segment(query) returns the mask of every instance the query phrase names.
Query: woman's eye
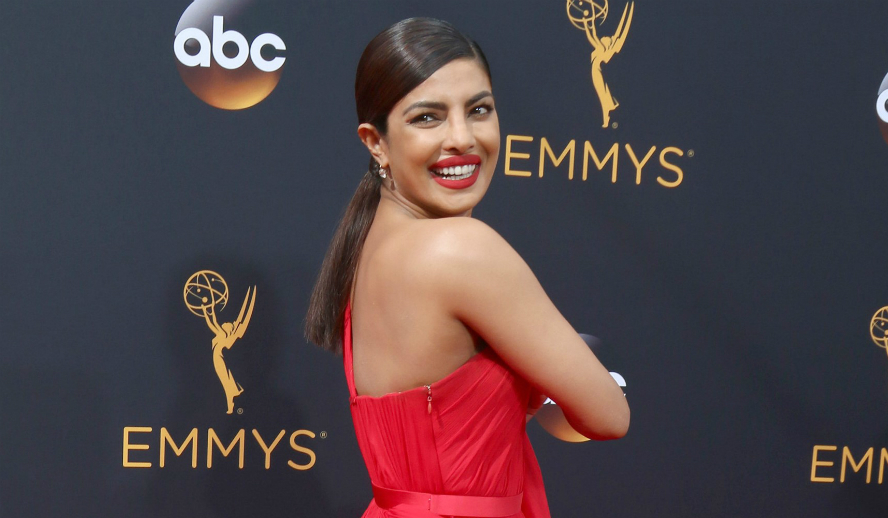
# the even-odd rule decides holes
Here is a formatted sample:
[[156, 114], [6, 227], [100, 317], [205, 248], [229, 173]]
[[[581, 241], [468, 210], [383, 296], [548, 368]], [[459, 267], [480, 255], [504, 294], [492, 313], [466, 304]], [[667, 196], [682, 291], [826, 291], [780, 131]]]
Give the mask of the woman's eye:
[[430, 124], [435, 122], [438, 120], [436, 116], [432, 114], [426, 113], [414, 117], [410, 121], [411, 124], [424, 125]]
[[488, 114], [493, 111], [493, 107], [489, 105], [480, 105], [471, 109], [470, 114], [477, 116], [483, 116]]

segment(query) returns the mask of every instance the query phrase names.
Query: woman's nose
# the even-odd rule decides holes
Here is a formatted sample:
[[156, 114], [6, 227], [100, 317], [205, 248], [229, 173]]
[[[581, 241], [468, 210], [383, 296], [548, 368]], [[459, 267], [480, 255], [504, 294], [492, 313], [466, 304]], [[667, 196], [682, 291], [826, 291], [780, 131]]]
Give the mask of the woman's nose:
[[474, 146], [475, 140], [473, 130], [471, 124], [464, 118], [451, 118], [448, 122], [447, 137], [444, 143], [444, 147], [460, 153], [463, 153], [469, 150]]

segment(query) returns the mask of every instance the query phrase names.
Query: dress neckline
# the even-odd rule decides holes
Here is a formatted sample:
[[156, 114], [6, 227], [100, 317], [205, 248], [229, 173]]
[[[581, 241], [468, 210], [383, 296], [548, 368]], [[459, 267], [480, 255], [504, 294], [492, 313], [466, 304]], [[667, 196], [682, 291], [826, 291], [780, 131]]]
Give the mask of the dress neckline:
[[429, 387], [435, 387], [445, 384], [466, 370], [467, 366], [488, 355], [491, 349], [489, 345], [478, 351], [462, 364], [454, 370], [438, 380], [432, 382], [427, 385], [423, 385], [403, 391], [387, 393], [379, 396], [361, 395], [357, 393], [354, 381], [352, 337], [351, 314], [351, 305], [349, 301], [345, 311], [343, 341], [343, 352], [347, 382], [352, 402], [359, 399], [364, 400], [380, 400], [399, 397], [418, 392], [425, 393]]

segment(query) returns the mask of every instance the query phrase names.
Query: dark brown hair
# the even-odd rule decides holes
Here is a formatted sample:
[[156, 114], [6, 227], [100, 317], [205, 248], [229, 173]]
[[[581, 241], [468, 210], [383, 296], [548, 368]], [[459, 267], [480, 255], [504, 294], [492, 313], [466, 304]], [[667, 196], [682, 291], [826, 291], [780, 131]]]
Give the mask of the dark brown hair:
[[[490, 79], [489, 65], [479, 46], [447, 22], [428, 18], [409, 18], [393, 25], [373, 38], [364, 50], [358, 65], [355, 83], [355, 99], [359, 123], [370, 123], [384, 136], [387, 132], [387, 118], [394, 105], [443, 66], [457, 59], [466, 58], [478, 60]], [[305, 335], [308, 340], [330, 351], [341, 353], [344, 315], [354, 280], [354, 276], [362, 248], [378, 206], [381, 181], [377, 174], [378, 165], [371, 156], [369, 169], [360, 182], [336, 230], [324, 260], [312, 294], [306, 318]]]

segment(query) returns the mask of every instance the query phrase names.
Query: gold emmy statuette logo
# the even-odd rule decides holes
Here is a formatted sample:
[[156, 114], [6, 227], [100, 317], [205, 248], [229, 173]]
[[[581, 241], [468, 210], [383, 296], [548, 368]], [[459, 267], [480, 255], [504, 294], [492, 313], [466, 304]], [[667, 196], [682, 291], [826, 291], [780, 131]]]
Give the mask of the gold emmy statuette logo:
[[205, 319], [206, 323], [215, 336], [212, 341], [213, 359], [215, 370], [224, 390], [227, 402], [227, 413], [232, 415], [234, 407], [233, 399], [243, 393], [243, 388], [235, 381], [231, 372], [226, 366], [223, 355], [224, 351], [231, 348], [238, 339], [243, 337], [248, 326], [255, 305], [256, 287], [249, 288], [236, 321], [219, 324], [216, 315], [217, 310], [221, 311], [228, 304], [229, 292], [226, 282], [218, 273], [208, 270], [202, 270], [192, 275], [187, 281], [184, 288], [184, 302], [192, 313]]
[[610, 121], [610, 113], [620, 105], [613, 96], [603, 77], [602, 68], [602, 63], [608, 63], [613, 56], [620, 52], [625, 41], [631, 23], [634, 10], [634, 2], [630, 2], [624, 9], [619, 25], [613, 36], [599, 36], [596, 27], [596, 21], [600, 26], [608, 16], [608, 1], [567, 0], [566, 5], [567, 16], [575, 27], [585, 31], [587, 38], [593, 49], [591, 56], [591, 75], [594, 88], [599, 98], [602, 109], [603, 121], [602, 128], [607, 128]]
[[888, 306], [886, 306], [877, 311], [872, 318], [870, 326], [870, 331], [871, 337], [877, 346], [886, 349], [886, 353], [888, 353]]

